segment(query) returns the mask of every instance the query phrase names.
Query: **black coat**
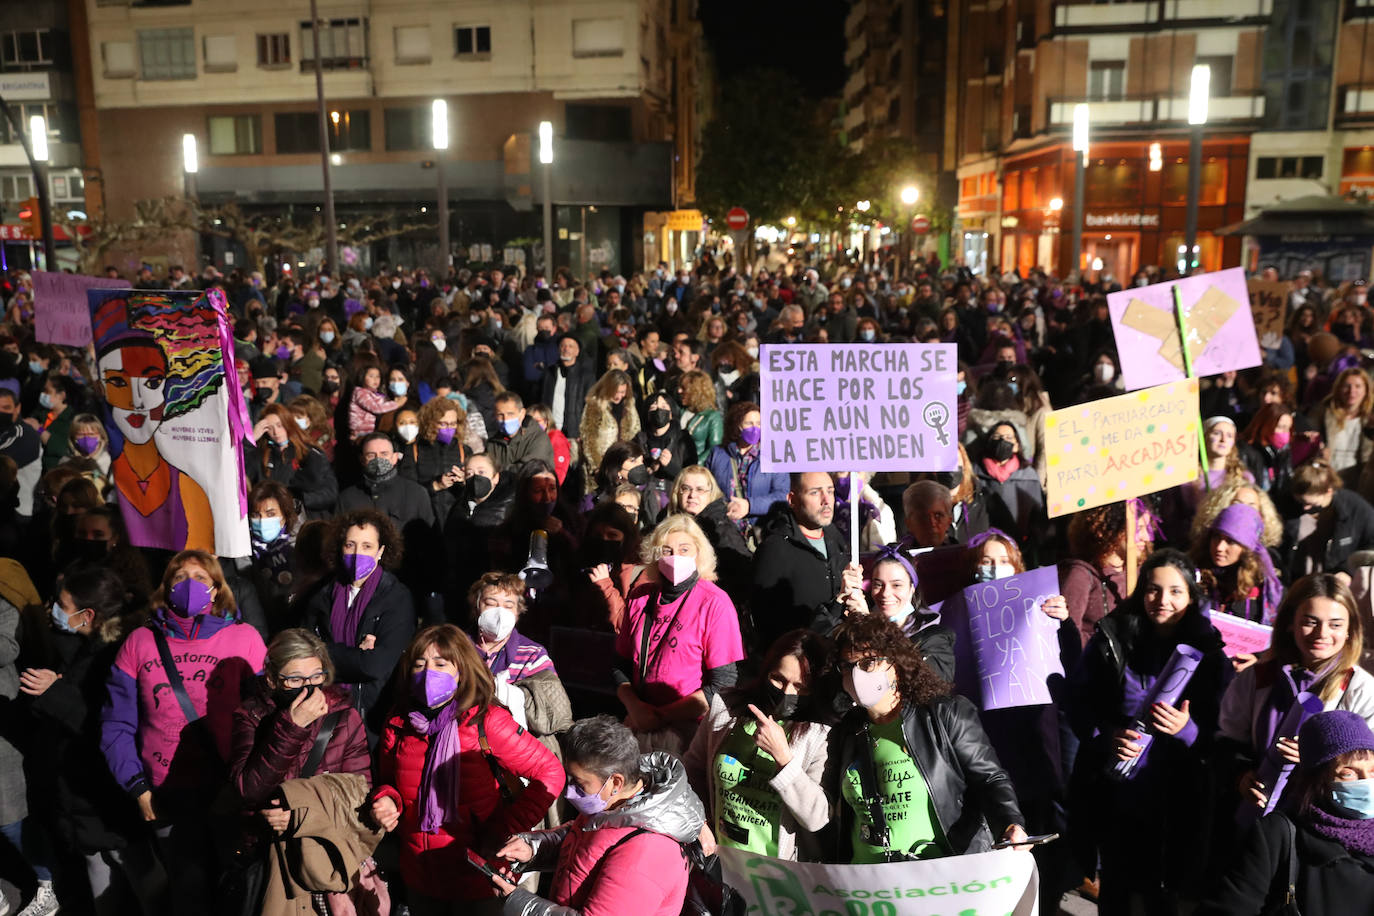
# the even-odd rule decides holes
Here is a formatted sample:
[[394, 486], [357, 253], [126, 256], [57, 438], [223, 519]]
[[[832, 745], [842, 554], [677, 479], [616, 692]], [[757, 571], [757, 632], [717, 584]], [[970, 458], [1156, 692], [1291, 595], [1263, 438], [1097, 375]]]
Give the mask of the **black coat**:
[[[329, 518], [338, 499], [338, 482], [332, 467], [323, 452], [317, 448], [310, 448], [303, 458], [298, 459], [293, 444], [281, 451], [273, 446], [244, 444], [245, 469], [250, 485], [265, 479], [271, 479], [285, 486], [302, 504], [309, 519]], [[262, 459], [263, 449], [267, 449], [267, 462], [265, 470]]]
[[[1295, 834], [1297, 859], [1295, 908], [1305, 916], [1339, 916], [1374, 912], [1374, 856], [1350, 851], [1337, 842], [1314, 833], [1304, 818], [1298, 817]], [[1270, 908], [1284, 901], [1289, 871], [1290, 850], [1294, 848], [1289, 833], [1290, 817], [1278, 811], [1260, 819], [1251, 829], [1235, 863], [1195, 912], [1195, 916], [1249, 916], [1278, 911]]]
[[[1024, 825], [1015, 790], [981, 726], [977, 708], [964, 696], [941, 697], [926, 705], [902, 704], [903, 733], [907, 747], [927, 787], [941, 831], [955, 855], [987, 851], [1010, 825]], [[846, 772], [859, 761], [868, 721], [866, 709], [854, 708], [831, 733], [829, 758], [824, 779], [832, 798], [842, 798], [841, 782]], [[841, 824], [837, 834], [839, 846], [836, 862], [852, 861], [850, 846], [855, 814], [849, 804], [840, 804]]]
[[[721, 586], [729, 592], [742, 594], [750, 579], [752, 556], [743, 535], [735, 522], [728, 518], [726, 501], [722, 498], [710, 503], [697, 514], [695, 519], [716, 552], [718, 576]], [[687, 443], [691, 448], [691, 439], [687, 436]]]
[[[331, 659], [336, 667], [336, 682], [353, 685], [354, 705], [363, 717], [372, 738], [380, 734], [390, 703], [384, 695], [389, 681], [416, 629], [416, 607], [410, 590], [388, 571], [380, 569], [381, 578], [373, 595], [363, 611], [355, 638], [349, 643], [339, 642], [346, 634], [334, 635], [329, 627], [336, 578], [326, 578], [307, 601], [304, 626], [314, 632], [327, 643]], [[368, 634], [375, 637], [375, 646], [367, 651], [357, 646]]]
[[468, 451], [456, 435], [454, 440], [447, 445], [421, 440], [398, 448], [403, 457], [397, 467], [400, 476], [415, 482], [428, 490], [433, 482], [439, 479], [453, 467], [463, 467]]
[[754, 555], [753, 585], [750, 604], [754, 623], [762, 648], [769, 647], [777, 637], [790, 630], [809, 626], [816, 614], [834, 603], [841, 587], [841, 574], [849, 558], [848, 546], [833, 525], [825, 528], [823, 533], [827, 554], [823, 557], [798, 530], [793, 513], [789, 509], [775, 513], [768, 533]]
[[[1324, 571], [1332, 573], [1344, 571], [1354, 576], [1354, 568], [1348, 565], [1351, 555], [1358, 551], [1374, 549], [1374, 507], [1359, 494], [1347, 489], [1336, 488], [1330, 509], [1334, 512], [1331, 536], [1325, 547], [1322, 563]], [[1304, 557], [1298, 549], [1298, 533], [1301, 516], [1300, 507], [1289, 496], [1279, 501], [1284, 516], [1281, 554], [1288, 561], [1288, 581], [1295, 581], [1303, 575]]]
[[[580, 436], [580, 422], [587, 395], [594, 381], [591, 370], [585, 360], [579, 360], [575, 365], [567, 369], [564, 392], [563, 422], [560, 430], [571, 440]], [[553, 409], [556, 386], [556, 374], [565, 369], [560, 362], [545, 369], [541, 401]]]
[[[339, 494], [337, 512], [344, 513], [356, 510], [374, 509], [390, 517], [399, 529], [409, 536], [415, 525], [432, 528], [435, 520], [430, 494], [420, 485], [399, 475], [374, 487], [369, 487], [366, 483], [345, 489]], [[411, 546], [412, 540], [407, 536], [407, 545]]]

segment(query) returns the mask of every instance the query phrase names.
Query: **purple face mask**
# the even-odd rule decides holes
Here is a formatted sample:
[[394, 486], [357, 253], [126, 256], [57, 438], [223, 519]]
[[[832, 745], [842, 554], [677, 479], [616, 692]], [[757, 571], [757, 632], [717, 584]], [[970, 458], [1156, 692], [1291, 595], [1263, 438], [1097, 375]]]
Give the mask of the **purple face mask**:
[[288, 359], [291, 354], [291, 348], [284, 344], [276, 347], [275, 354], [276, 358], [283, 360]]
[[430, 709], [442, 706], [456, 694], [457, 682], [454, 676], [448, 673], [430, 669], [413, 673], [410, 688], [412, 699]]
[[436, 434], [436, 441], [442, 445], [447, 445], [452, 442], [456, 434], [456, 430], [452, 428], [440, 428]]
[[740, 438], [743, 443], [750, 446], [757, 445], [761, 440], [761, 428], [756, 425], [743, 427], [740, 431]]
[[344, 553], [343, 558], [345, 571], [351, 581], [357, 581], [367, 578], [375, 569], [377, 565], [377, 558], [362, 553]]
[[100, 439], [96, 436], [78, 436], [75, 441], [78, 449], [82, 455], [91, 455], [100, 446]]
[[211, 588], [196, 580], [188, 578], [173, 585], [168, 596], [168, 602], [171, 610], [180, 617], [188, 617], [200, 615], [207, 611], [212, 601]]
[[609, 802], [601, 798], [599, 794], [584, 794], [578, 786], [570, 778], [565, 791], [565, 797], [571, 805], [581, 813], [589, 816], [603, 812], [609, 806]]

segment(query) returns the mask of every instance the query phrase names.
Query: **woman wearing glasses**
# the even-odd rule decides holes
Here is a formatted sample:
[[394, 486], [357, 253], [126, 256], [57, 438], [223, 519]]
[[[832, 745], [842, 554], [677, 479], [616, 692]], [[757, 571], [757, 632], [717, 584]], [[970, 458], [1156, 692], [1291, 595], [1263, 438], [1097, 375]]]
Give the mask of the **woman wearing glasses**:
[[728, 504], [715, 478], [709, 470], [699, 465], [692, 465], [683, 469], [672, 485], [668, 511], [691, 515], [703, 531], [717, 555], [720, 578], [733, 593], [744, 593], [732, 587], [737, 584], [744, 588], [752, 579], [751, 552], [738, 525], [728, 515]]
[[857, 705], [838, 726], [825, 784], [843, 801], [836, 862], [862, 864], [932, 858], [988, 851], [996, 840], [1020, 840], [1026, 837], [1013, 785], [984, 734], [975, 706], [964, 697], [950, 695], [951, 686], [922, 661], [920, 651], [899, 625], [877, 614], [848, 617], [834, 632], [835, 652], [844, 689]]
[[640, 559], [653, 573], [628, 596], [626, 617], [617, 637], [617, 652], [625, 662], [615, 674], [618, 696], [628, 712], [626, 721], [645, 751], [662, 750], [681, 755], [717, 693], [736, 682], [735, 664], [745, 657], [736, 609], [726, 592], [716, 585], [716, 554], [699, 525], [687, 514], [674, 514], [662, 521], [644, 542]]

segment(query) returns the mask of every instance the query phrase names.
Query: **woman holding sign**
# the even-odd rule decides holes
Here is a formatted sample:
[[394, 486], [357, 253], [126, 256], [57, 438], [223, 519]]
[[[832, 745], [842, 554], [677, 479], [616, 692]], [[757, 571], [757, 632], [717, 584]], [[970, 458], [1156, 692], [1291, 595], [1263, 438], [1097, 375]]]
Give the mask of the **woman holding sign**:
[[1102, 913], [1129, 913], [1133, 897], [1143, 898], [1148, 913], [1173, 913], [1179, 891], [1186, 891], [1201, 878], [1205, 847], [1196, 841], [1206, 837], [1206, 771], [1203, 756], [1214, 734], [1220, 697], [1232, 670], [1220, 638], [1201, 610], [1203, 595], [1190, 560], [1177, 550], [1157, 550], [1142, 567], [1135, 591], [1116, 611], [1101, 620], [1069, 682], [1066, 698], [1074, 728], [1082, 742], [1073, 773], [1071, 824], [1078, 836], [1081, 863], [1090, 871], [1094, 857], [1083, 841], [1095, 841], [1100, 867]]
[[707, 825], [717, 844], [786, 860], [822, 861], [823, 855], [816, 835], [830, 820], [830, 801], [822, 787], [830, 729], [825, 702], [820, 702], [820, 681], [830, 666], [829, 640], [802, 629], [782, 635], [769, 650], [760, 669], [765, 673], [748, 685], [717, 693], [683, 760], [690, 783], [708, 809]]

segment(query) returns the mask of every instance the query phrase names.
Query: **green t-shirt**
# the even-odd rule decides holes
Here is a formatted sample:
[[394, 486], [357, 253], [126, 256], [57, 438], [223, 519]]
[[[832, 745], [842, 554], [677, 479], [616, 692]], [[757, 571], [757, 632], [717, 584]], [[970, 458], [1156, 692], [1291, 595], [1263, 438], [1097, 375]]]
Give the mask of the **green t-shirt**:
[[[934, 804], [919, 768], [907, 749], [900, 717], [889, 723], [869, 725], [878, 793], [889, 834], [889, 847], [893, 852], [924, 858], [936, 858], [950, 854], [936, 815]], [[884, 847], [863, 840], [863, 828], [873, 826], [868, 805], [864, 803], [858, 764], [854, 763], [847, 769], [842, 786], [843, 798], [856, 814], [851, 838], [854, 852], [853, 865], [885, 862]]]
[[772, 857], [777, 857], [782, 799], [769, 783], [780, 769], [775, 759], [755, 745], [754, 738], [759, 724], [751, 718], [737, 723], [718, 750], [713, 763], [713, 771], [715, 823], [713, 829], [718, 844]]

